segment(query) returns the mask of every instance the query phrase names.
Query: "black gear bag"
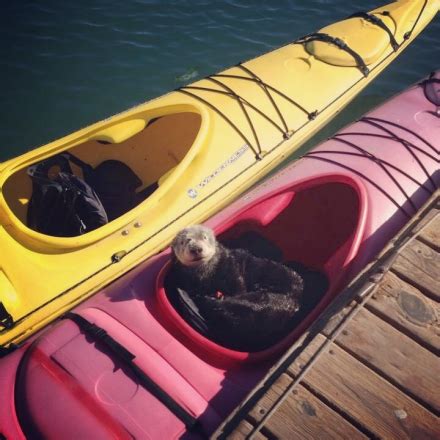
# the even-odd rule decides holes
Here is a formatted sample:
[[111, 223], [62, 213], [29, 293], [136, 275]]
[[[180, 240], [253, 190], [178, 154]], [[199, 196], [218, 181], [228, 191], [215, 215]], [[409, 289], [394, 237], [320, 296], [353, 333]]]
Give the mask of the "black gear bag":
[[[46, 235], [64, 237], [77, 236], [93, 230], [108, 222], [108, 218], [100, 199], [90, 185], [73, 173], [69, 161], [70, 160], [81, 168], [85, 177], [93, 171], [93, 167], [66, 153], [57, 155], [29, 167], [27, 171], [32, 180], [32, 193], [27, 212], [27, 225], [31, 228]], [[49, 171], [55, 166], [59, 168], [59, 172], [55, 174], [53, 178], [49, 177]]]

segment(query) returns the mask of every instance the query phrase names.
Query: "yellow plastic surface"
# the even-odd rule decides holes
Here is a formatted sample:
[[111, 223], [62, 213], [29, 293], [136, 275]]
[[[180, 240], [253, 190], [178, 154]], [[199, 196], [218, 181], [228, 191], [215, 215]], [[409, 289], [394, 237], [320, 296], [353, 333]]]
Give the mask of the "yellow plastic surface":
[[[389, 12], [386, 22], [394, 32], [400, 48], [394, 52], [384, 31], [359, 18], [342, 21], [322, 30], [343, 39], [364, 57], [371, 72], [366, 78], [340, 50], [318, 42], [310, 54], [302, 44], [290, 44], [243, 64], [266, 83], [299, 104], [295, 105], [270, 89], [273, 98], [284, 118], [289, 136], [283, 136], [284, 127], [277, 111], [261, 86], [243, 69], [232, 67], [216, 78], [262, 112], [267, 118], [247, 105], [248, 115], [253, 122], [258, 141], [240, 105], [229, 95], [200, 89], [224, 90], [221, 85], [208, 79], [198, 81], [185, 93], [175, 91], [85, 128], [49, 144], [0, 164], [0, 299], [14, 318], [15, 326], [8, 330], [0, 328], [0, 344], [4, 346], [21, 341], [150, 256], [165, 248], [181, 227], [203, 221], [229, 203], [270, 171], [324, 125], [385, 68], [408, 45], [436, 14], [440, 0], [428, 0], [424, 8], [424, 0], [401, 0], [372, 11], [379, 16], [385, 10]], [[62, 238], [43, 235], [27, 227], [25, 223], [27, 205], [31, 192], [31, 182], [25, 171], [30, 165], [65, 150], [71, 151], [94, 166], [107, 159], [123, 160], [140, 176], [145, 187], [160, 180], [159, 188], [140, 205], [105, 226], [79, 237]], [[117, 264], [111, 257], [121, 251], [125, 255]], [[259, 160], [252, 150], [261, 148]], [[404, 34], [412, 30], [410, 37], [404, 40]], [[226, 120], [233, 121], [239, 132]]]
[[95, 135], [95, 138], [104, 141], [111, 143], [119, 143], [124, 141], [128, 139], [141, 131], [145, 127], [146, 121], [142, 119], [134, 119], [113, 125], [101, 131]]
[[[338, 37], [343, 41], [352, 49], [361, 56], [364, 62], [367, 66], [377, 61], [384, 51], [389, 47], [390, 41], [389, 35], [384, 30], [370, 22], [356, 17], [348, 19], [341, 25], [338, 23], [327, 26], [320, 31], [333, 37]], [[314, 41], [306, 44], [306, 48], [307, 52], [323, 62], [338, 66], [356, 66], [356, 60], [347, 52], [333, 45], [324, 42]], [[395, 25], [393, 20], [389, 16], [385, 16], [377, 15], [390, 30], [394, 35], [395, 29]], [[365, 32], [368, 32], [368, 41], [365, 37]]]

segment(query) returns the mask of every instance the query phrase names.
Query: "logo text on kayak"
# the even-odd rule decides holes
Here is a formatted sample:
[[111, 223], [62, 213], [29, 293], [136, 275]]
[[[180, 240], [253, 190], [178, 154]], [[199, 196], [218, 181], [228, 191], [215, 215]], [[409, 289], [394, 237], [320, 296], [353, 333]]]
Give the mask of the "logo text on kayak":
[[207, 176], [193, 188], [188, 189], [187, 193], [190, 198], [196, 198], [200, 190], [201, 190], [230, 165], [236, 161], [249, 149], [249, 145], [245, 144], [239, 149], [235, 152], [224, 162], [218, 167], [209, 175]]

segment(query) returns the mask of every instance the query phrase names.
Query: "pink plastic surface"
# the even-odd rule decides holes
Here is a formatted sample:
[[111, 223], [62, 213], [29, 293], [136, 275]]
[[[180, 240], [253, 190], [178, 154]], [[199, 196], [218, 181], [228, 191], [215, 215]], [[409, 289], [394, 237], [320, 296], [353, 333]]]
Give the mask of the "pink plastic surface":
[[[362, 120], [345, 128], [337, 136], [323, 143], [302, 159], [287, 167], [206, 222], [222, 237], [230, 238], [250, 229], [257, 231], [283, 249], [285, 260], [296, 260], [325, 271], [332, 283], [322, 302], [305, 322], [276, 346], [262, 353], [233, 352], [208, 341], [183, 324], [160, 295], [161, 279], [170, 255], [168, 250], [148, 260], [74, 310], [100, 326], [136, 355], [135, 362], [178, 402], [199, 419], [206, 434], [210, 434], [266, 372], [281, 351], [291, 344], [341, 288], [369, 262], [440, 185], [439, 158], [440, 120], [435, 105], [426, 99], [421, 87], [415, 86], [381, 106]], [[0, 432], [9, 439], [36, 437], [48, 439], [71, 438], [178, 438], [184, 435], [197, 438], [197, 434], [186, 433], [182, 422], [126, 373], [121, 365], [92, 341], [88, 340], [73, 322], [65, 320], [53, 325], [35, 337], [33, 341], [0, 360]]]

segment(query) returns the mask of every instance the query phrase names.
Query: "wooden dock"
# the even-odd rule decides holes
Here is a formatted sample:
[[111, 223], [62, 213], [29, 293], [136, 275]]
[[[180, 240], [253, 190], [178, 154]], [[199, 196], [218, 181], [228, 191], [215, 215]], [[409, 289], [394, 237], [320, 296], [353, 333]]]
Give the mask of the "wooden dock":
[[212, 438], [243, 439], [355, 439], [359, 438], [408, 439], [440, 439], [440, 324], [440, 193], [438, 190], [410, 224], [391, 241], [378, 258], [367, 267], [341, 294], [302, 338], [296, 342], [214, 434]]

